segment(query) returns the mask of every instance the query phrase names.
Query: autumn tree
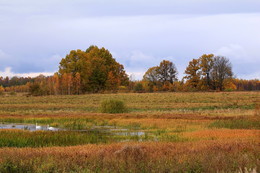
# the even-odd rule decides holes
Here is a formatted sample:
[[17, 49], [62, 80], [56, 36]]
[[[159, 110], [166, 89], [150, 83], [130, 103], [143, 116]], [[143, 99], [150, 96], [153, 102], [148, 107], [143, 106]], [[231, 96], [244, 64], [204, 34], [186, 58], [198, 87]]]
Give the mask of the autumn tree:
[[174, 63], [171, 62], [166, 60], [163, 60], [160, 64], [158, 68], [157, 69], [158, 77], [160, 82], [165, 83], [167, 81], [171, 83], [174, 83], [172, 82], [177, 81], [177, 73], [178, 75], [177, 69]]
[[5, 90], [3, 89], [5, 88], [0, 85], [0, 94], [2, 94]]
[[166, 60], [163, 60], [160, 64], [159, 66], [155, 66], [148, 69], [144, 75], [143, 77], [143, 81], [147, 83], [148, 89], [150, 92], [156, 90], [157, 92], [158, 88], [167, 91], [165, 90], [169, 90], [174, 82], [177, 81], [177, 70], [174, 64], [174, 63], [171, 62]]
[[143, 77], [144, 82], [145, 81], [149, 81], [154, 83], [159, 82], [165, 83], [166, 81], [172, 83], [175, 81], [177, 81], [177, 70], [175, 66], [172, 62], [165, 60], [163, 60], [160, 64], [159, 66], [152, 67], [147, 70]]
[[159, 77], [158, 73], [157, 69], [158, 71], [158, 66], [154, 66], [156, 67], [152, 67], [147, 70], [143, 77], [144, 82], [145, 81], [148, 81], [154, 83], [155, 85], [157, 81], [158, 83]]
[[154, 90], [154, 88], [157, 84], [158, 86], [159, 78], [158, 72], [157, 69], [158, 71], [158, 66], [154, 66], [156, 67], [152, 67], [147, 70], [143, 77], [143, 81], [145, 82], [147, 87], [146, 87], [149, 92], [153, 92]]
[[60, 93], [60, 82], [58, 73], [55, 73], [52, 78], [53, 83], [53, 87], [54, 95], [56, 95]]
[[[71, 51], [69, 55], [62, 59], [60, 63], [59, 72], [61, 75], [65, 73], [72, 74], [72, 77], [75, 78], [77, 73], [81, 74], [80, 75], [80, 83], [81, 87], [80, 88], [82, 92], [97, 92], [101, 90], [105, 90], [110, 89], [114, 90], [116, 88], [120, 85], [127, 85], [129, 80], [127, 74], [125, 73], [123, 65], [119, 64], [112, 56], [108, 50], [104, 48], [99, 48], [96, 46], [91, 46], [85, 51], [78, 50], [76, 51]], [[115, 85], [113, 87], [110, 85]]]
[[218, 57], [214, 57], [214, 64], [212, 68], [211, 74], [212, 82], [213, 80], [213, 85], [214, 89], [219, 89], [221, 92], [224, 88], [224, 81], [227, 79], [231, 79], [233, 75], [232, 68], [231, 64], [228, 58], [221, 56], [216, 56]]
[[108, 77], [106, 81], [106, 87], [107, 89], [115, 92], [119, 86], [120, 82], [120, 81], [111, 71], [108, 73]]
[[75, 90], [75, 94], [79, 94], [78, 95], [80, 94], [81, 80], [80, 74], [78, 71], [75, 75], [75, 77], [73, 79], [74, 86]]
[[214, 63], [214, 54], [203, 54], [199, 59], [199, 65], [201, 69], [201, 72], [202, 78], [205, 82], [204, 81], [204, 86], [205, 84], [207, 88], [210, 88], [210, 73], [213, 67]]
[[192, 87], [191, 88], [197, 89], [198, 86], [200, 81], [200, 74], [201, 74], [199, 70], [200, 70], [200, 64], [198, 59], [192, 59], [194, 60], [190, 61], [188, 66], [185, 71], [186, 76], [184, 78], [188, 79], [187, 80], [188, 85]]

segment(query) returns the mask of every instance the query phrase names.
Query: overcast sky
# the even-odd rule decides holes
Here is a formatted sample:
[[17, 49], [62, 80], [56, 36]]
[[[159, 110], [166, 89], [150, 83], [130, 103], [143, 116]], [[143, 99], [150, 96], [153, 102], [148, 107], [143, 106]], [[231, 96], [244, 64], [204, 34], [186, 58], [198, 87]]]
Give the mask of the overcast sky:
[[58, 66], [61, 59], [72, 50], [77, 49], [86, 50], [91, 44], [107, 48], [120, 63], [124, 65], [128, 74], [134, 74], [135, 79], [141, 79], [145, 71], [150, 67], [158, 65], [164, 59], [174, 62], [179, 72], [179, 78], [183, 77], [185, 69], [189, 61], [206, 53], [225, 56], [232, 62], [234, 72], [238, 78], [252, 79], [256, 78], [260, 79], [260, 0], [254, 0], [46, 0], [42, 1], [28, 0], [0, 0], [0, 76], [12, 76], [16, 75], [23, 76], [34, 76], [42, 73], [46, 75], [51, 74], [58, 70]]

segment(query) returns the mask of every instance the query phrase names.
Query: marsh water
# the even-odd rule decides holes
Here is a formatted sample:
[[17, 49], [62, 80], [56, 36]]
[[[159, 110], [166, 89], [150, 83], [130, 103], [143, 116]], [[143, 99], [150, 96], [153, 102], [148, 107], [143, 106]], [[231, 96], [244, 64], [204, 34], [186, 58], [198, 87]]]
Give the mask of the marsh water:
[[61, 129], [53, 127], [46, 125], [42, 125], [40, 126], [36, 124], [19, 124], [13, 123], [11, 124], [0, 124], [0, 129], [15, 129], [24, 130], [35, 131], [39, 130], [48, 131], [46, 130], [51, 131], [57, 131]]
[[48, 125], [29, 124], [15, 123], [8, 123], [10, 124], [4, 123], [0, 123], [0, 130], [3, 129], [16, 129], [20, 130], [37, 131], [41, 131], [39, 130], [46, 131], [66, 131], [85, 132], [95, 132], [93, 131], [101, 132], [105, 132], [113, 135], [124, 136], [141, 136], [145, 135], [145, 132], [141, 131], [131, 131], [128, 129], [120, 128], [113, 126], [93, 126], [92, 128], [83, 130], [74, 130], [62, 128], [53, 127]]

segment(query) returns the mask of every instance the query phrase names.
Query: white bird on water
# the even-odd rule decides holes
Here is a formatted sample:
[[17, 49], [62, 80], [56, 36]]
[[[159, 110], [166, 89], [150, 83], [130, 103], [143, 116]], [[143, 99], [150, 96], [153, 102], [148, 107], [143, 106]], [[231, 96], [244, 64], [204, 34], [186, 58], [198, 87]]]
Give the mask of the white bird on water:
[[52, 131], [56, 129], [53, 127], [49, 127], [51, 126], [47, 125], [47, 129]]
[[36, 130], [40, 130], [41, 128], [41, 126], [39, 126], [38, 127], [37, 122], [35, 126]]

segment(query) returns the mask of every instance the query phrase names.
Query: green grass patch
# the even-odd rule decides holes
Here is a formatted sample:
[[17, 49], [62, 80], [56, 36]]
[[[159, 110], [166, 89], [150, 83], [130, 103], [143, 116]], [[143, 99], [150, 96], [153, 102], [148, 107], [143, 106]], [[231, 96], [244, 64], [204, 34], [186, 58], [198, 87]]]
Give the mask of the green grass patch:
[[56, 132], [46, 131], [38, 131], [32, 132], [28, 131], [12, 130], [2, 130], [0, 133], [0, 147], [41, 147], [62, 146], [69, 146], [86, 144], [103, 143], [107, 143], [112, 140], [112, 139], [108, 137], [109, 136], [105, 134], [98, 131], [77, 132], [73, 131], [60, 131]]
[[235, 119], [233, 120], [219, 120], [212, 122], [209, 126], [209, 128], [220, 128], [237, 129], [260, 129], [260, 122], [255, 120], [256, 121], [252, 120], [240, 119]]

